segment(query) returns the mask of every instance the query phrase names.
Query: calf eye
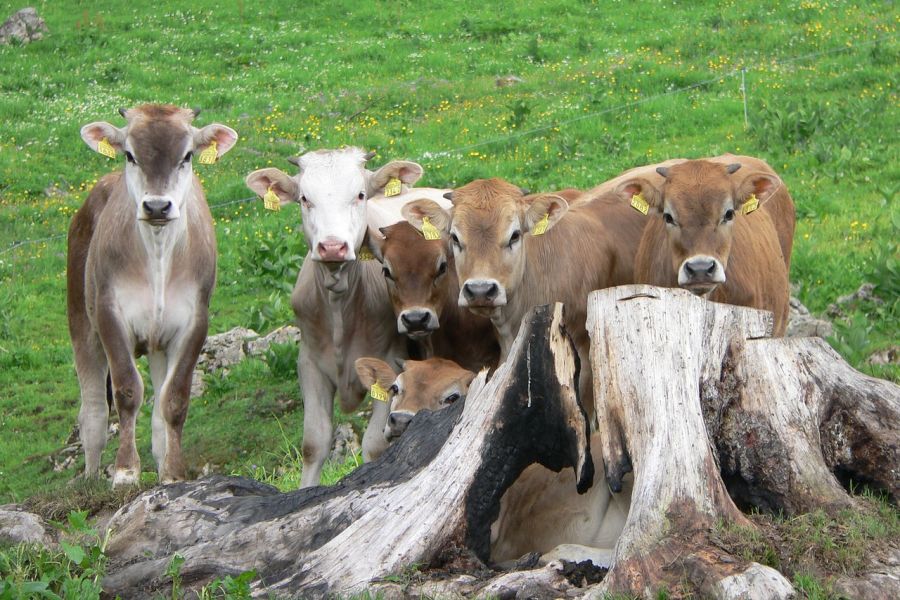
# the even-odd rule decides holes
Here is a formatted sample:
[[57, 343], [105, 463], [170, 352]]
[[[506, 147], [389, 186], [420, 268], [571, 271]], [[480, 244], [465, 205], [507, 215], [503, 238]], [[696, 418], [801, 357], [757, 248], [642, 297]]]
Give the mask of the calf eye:
[[358, 198], [360, 200], [365, 200], [366, 197], [365, 192], [361, 191], [360, 193], [359, 191]]
[[311, 204], [305, 195], [301, 195], [300, 200], [303, 205], [304, 206], [308, 208], [312, 205]]
[[193, 153], [192, 151], [188, 151], [185, 156], [183, 160], [184, 163], [189, 163], [192, 159]]
[[445, 261], [439, 265], [437, 273], [436, 278], [440, 277], [446, 273], [447, 269], [447, 262]]
[[667, 212], [663, 214], [664, 222], [668, 225], [675, 225], [675, 221], [671, 214]]
[[135, 164], [135, 160], [133, 154], [129, 151], [125, 151], [125, 156], [128, 163]]
[[393, 281], [394, 279], [388, 267], [383, 267], [382, 270], [384, 277], [388, 279]]
[[508, 243], [508, 247], [512, 248], [513, 245], [518, 242], [521, 238], [521, 232], [517, 230], [512, 233]]
[[460, 394], [455, 392], [443, 399], [442, 403], [445, 404], [451, 404], [460, 399]]
[[725, 213], [723, 218], [723, 222], [729, 222], [733, 220], [735, 215], [735, 213], [733, 209], [728, 209]]
[[396, 395], [399, 391], [399, 389], [397, 385], [396, 384], [392, 384], [388, 389], [388, 391], [392, 394]]
[[461, 250], [461, 244], [459, 239], [455, 233], [451, 233], [451, 241], [452, 243], [456, 248]]

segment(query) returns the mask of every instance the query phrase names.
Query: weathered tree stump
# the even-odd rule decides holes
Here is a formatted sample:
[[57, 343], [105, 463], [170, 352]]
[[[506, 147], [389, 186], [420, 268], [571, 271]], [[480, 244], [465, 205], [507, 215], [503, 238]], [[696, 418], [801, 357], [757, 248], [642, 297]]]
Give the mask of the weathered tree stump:
[[684, 588], [714, 597], [780, 598], [792, 594], [792, 586], [775, 570], [728, 555], [709, 541], [716, 524], [722, 522], [751, 526], [733, 502], [721, 473], [725, 473], [732, 495], [743, 504], [790, 512], [852, 504], [837, 479], [847, 477], [883, 488], [896, 498], [900, 458], [900, 387], [860, 375], [820, 339], [766, 339], [771, 331], [771, 313], [705, 301], [685, 291], [641, 286], [622, 286], [590, 294], [588, 316], [595, 397], [603, 457], [610, 489], [618, 490], [625, 472], [634, 471], [632, 502], [623, 532], [616, 545], [611, 571], [592, 594], [596, 596], [609, 591], [649, 596], [657, 587]]
[[258, 590], [309, 597], [351, 592], [413, 563], [440, 565], [488, 560], [491, 522], [497, 517], [501, 495], [527, 466], [536, 462], [556, 471], [574, 466], [579, 493], [590, 487], [593, 475], [587, 418], [576, 397], [578, 366], [574, 348], [563, 327], [562, 306], [537, 308], [524, 322], [507, 361], [486, 384], [484, 374], [475, 380], [466, 400], [443, 411], [416, 416], [406, 433], [378, 460], [364, 465], [334, 486], [305, 489], [283, 494], [266, 485], [240, 478], [217, 477], [155, 489], [122, 508], [111, 521], [112, 536], [108, 548], [112, 561], [104, 589], [129, 598], [148, 596], [170, 584], [163, 573], [175, 552], [186, 558], [180, 573], [186, 587], [197, 587], [215, 577], [255, 569], [260, 577]]

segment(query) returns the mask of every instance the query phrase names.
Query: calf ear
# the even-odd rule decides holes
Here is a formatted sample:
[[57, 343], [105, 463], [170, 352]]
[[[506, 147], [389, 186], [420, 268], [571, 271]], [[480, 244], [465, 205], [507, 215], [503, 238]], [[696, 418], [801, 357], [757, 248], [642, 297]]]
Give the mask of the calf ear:
[[253, 172], [246, 177], [245, 181], [246, 185], [260, 197], [264, 197], [270, 188], [278, 197], [282, 205], [292, 202], [296, 202], [299, 198], [299, 187], [296, 180], [286, 174], [277, 168], [265, 168]]
[[527, 206], [524, 216], [524, 230], [531, 231], [533, 235], [539, 235], [545, 232], [555, 225], [559, 220], [568, 210], [568, 202], [560, 196], [553, 194], [545, 194], [534, 197]]
[[753, 193], [761, 206], [774, 196], [774, 195], [783, 184], [780, 178], [773, 174], [758, 171], [747, 174], [738, 186], [735, 201], [736, 206], [743, 204]]
[[386, 238], [380, 230], [368, 225], [366, 236], [364, 240], [363, 245], [369, 248], [377, 260], [382, 263], [384, 262], [383, 251], [383, 246]]
[[376, 358], [364, 357], [356, 360], [354, 365], [360, 381], [364, 387], [369, 388], [376, 382], [386, 390], [393, 384], [398, 374], [385, 362]]
[[[637, 210], [646, 214], [650, 208], [655, 208], [658, 212], [661, 207], [661, 192], [650, 181], [642, 177], [637, 177], [623, 182], [616, 187], [615, 194], [630, 204]], [[639, 195], [646, 202], [648, 210], [645, 211], [642, 204], [634, 197]], [[660, 167], [661, 170], [666, 167]]]
[[98, 144], [105, 138], [110, 145], [116, 150], [120, 152], [124, 151], [125, 133], [125, 128], [118, 128], [107, 122], [93, 122], [81, 128], [80, 133], [81, 137], [84, 141], [93, 151], [98, 152]]
[[196, 151], [201, 151], [208, 147], [214, 140], [216, 143], [217, 159], [229, 151], [235, 144], [238, 139], [238, 135], [234, 129], [221, 124], [215, 123], [206, 126], [201, 129], [195, 129], [194, 134], [194, 146]]
[[370, 175], [369, 184], [369, 188], [370, 196], [384, 192], [384, 188], [391, 178], [397, 178], [407, 186], [411, 186], [421, 178], [423, 174], [423, 169], [418, 163], [407, 161], [393, 161], [380, 168]]
[[425, 217], [429, 219], [429, 223], [438, 229], [442, 234], [446, 234], [449, 230], [451, 218], [449, 212], [445, 210], [434, 201], [427, 199], [419, 199], [405, 204], [401, 209], [401, 213], [404, 218], [419, 231], [423, 230]]

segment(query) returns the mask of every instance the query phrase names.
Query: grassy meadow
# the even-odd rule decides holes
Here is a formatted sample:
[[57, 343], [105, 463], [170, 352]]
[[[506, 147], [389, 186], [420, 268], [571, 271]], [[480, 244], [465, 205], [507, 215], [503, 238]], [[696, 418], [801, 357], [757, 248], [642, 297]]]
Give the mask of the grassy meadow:
[[[673, 157], [698, 157], [730, 152], [762, 156], [780, 173], [792, 192], [799, 213], [791, 273], [799, 297], [813, 312], [822, 313], [833, 300], [871, 281], [884, 302], [856, 304], [836, 326], [835, 346], [854, 365], [878, 376], [900, 380], [898, 368], [866, 365], [867, 357], [898, 342], [898, 206], [898, 11], [892, 3], [807, 0], [776, 5], [762, 0], [685, 2], [541, 0], [523, 3], [310, 1], [125, 3], [100, 0], [33, 3], [51, 31], [39, 42], [0, 48], [0, 504], [57, 489], [78, 473], [82, 463], [55, 473], [50, 458], [66, 445], [76, 421], [79, 395], [65, 318], [65, 234], [70, 219], [97, 178], [120, 165], [88, 150], [77, 133], [82, 125], [99, 119], [122, 125], [117, 109], [149, 101], [203, 107], [196, 124], [225, 123], [239, 131], [239, 144], [216, 165], [195, 165], [213, 208], [219, 244], [218, 286], [212, 302], [210, 334], [243, 325], [265, 332], [292, 320], [288, 295], [305, 251], [296, 208], [267, 213], [242, 182], [248, 172], [270, 164], [294, 172], [285, 159], [306, 150], [353, 145], [378, 151], [373, 165], [397, 158], [415, 159], [426, 168], [422, 186], [456, 186], [478, 177], [499, 176], [534, 190], [592, 186], [634, 166]], [[296, 474], [303, 416], [290, 348], [276, 348], [265, 360], [247, 360], [225, 377], [209, 377], [209, 391], [191, 406], [184, 446], [192, 471], [235, 472], [285, 481], [283, 474]], [[138, 432], [145, 472], [153, 470], [147, 405]], [[22, 7], [2, 0], [0, 19]], [[511, 74], [522, 81], [499, 86], [498, 78]], [[115, 442], [104, 455], [104, 465], [112, 461]], [[741, 76], [746, 86], [746, 123]], [[341, 416], [358, 427], [360, 418]]]

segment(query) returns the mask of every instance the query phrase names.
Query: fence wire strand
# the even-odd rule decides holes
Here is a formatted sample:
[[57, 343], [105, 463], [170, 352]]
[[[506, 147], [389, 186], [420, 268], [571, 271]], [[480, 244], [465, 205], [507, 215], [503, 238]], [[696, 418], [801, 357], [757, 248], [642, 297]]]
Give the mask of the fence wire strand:
[[[437, 152], [426, 152], [416, 159], [423, 162], [437, 158], [450, 157], [454, 155], [490, 145], [507, 142], [551, 130], [564, 127], [571, 124], [642, 105], [666, 97], [683, 93], [741, 75], [748, 69], [747, 65], [743, 65], [728, 72], [688, 85], [641, 98], [633, 101], [566, 119], [560, 120], [533, 128]], [[778, 66], [790, 65], [829, 55], [851, 52], [889, 40], [897, 38], [897, 34], [890, 34], [881, 37], [847, 46], [818, 51], [783, 59], [773, 59], [772, 64]], [[17, 241], [0, 251], [1, 256], [27, 245], [51, 241], [66, 236], [64, 232], [42, 238]], [[257, 199], [256, 195], [209, 205], [211, 210], [235, 204], [241, 204]], [[420, 83], [418, 79], [409, 85]]]

